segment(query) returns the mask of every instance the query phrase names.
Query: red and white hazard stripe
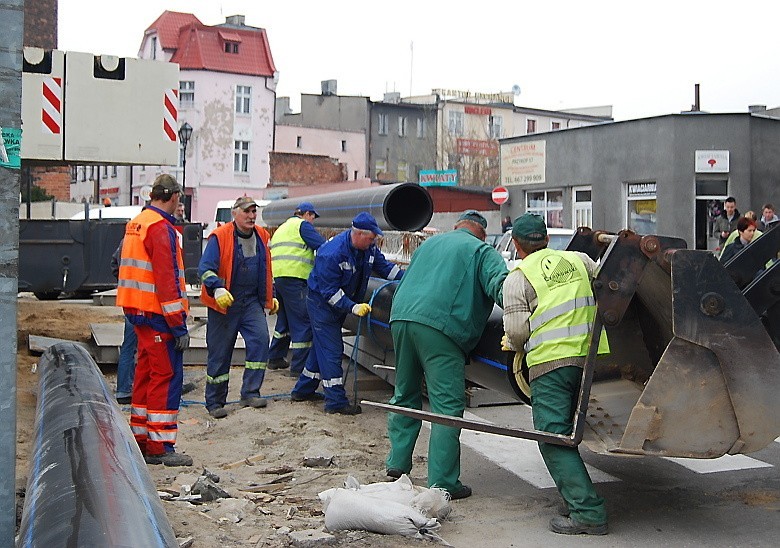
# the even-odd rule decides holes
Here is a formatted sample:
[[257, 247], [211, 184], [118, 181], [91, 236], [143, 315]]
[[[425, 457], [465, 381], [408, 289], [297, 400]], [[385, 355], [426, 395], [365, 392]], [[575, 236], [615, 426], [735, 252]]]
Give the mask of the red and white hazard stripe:
[[42, 88], [42, 107], [41, 111], [42, 121], [42, 128], [45, 133], [60, 134], [62, 126], [62, 91], [61, 78], [47, 77], [43, 79]]
[[164, 112], [163, 127], [166, 138], [171, 141], [176, 141], [177, 137], [177, 125], [178, 103], [178, 89], [169, 89], [165, 91], [164, 106]]

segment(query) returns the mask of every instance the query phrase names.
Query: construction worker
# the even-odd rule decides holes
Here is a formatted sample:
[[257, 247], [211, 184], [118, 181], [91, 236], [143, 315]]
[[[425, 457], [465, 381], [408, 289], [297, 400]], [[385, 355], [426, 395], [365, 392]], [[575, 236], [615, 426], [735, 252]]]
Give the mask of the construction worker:
[[[487, 221], [478, 211], [468, 210], [459, 216], [454, 230], [428, 239], [415, 251], [405, 275], [394, 294], [390, 319], [396, 357], [395, 389], [391, 404], [414, 409], [422, 409], [422, 380], [426, 383], [431, 412], [462, 418], [465, 407], [465, 366], [469, 354], [477, 344], [495, 303], [502, 304], [502, 286], [507, 274], [505, 262], [497, 250], [485, 242]], [[471, 487], [460, 483], [460, 429], [433, 423], [431, 429], [428, 456], [428, 486], [446, 489], [454, 500], [472, 495]], [[388, 431], [391, 447], [386, 463], [388, 476], [396, 478], [411, 471], [413, 450], [421, 427], [421, 420], [390, 412], [388, 416]]]
[[266, 407], [267, 401], [259, 395], [266, 371], [269, 342], [268, 328], [264, 307], [273, 315], [278, 309], [278, 301], [273, 296], [270, 252], [268, 247], [269, 235], [265, 229], [256, 225], [257, 204], [251, 197], [243, 196], [236, 200], [231, 210], [233, 221], [219, 227], [211, 233], [199, 264], [198, 272], [202, 283], [201, 300], [208, 308], [206, 341], [208, 350], [207, 365], [207, 382], [205, 390], [205, 404], [210, 415], [218, 419], [226, 417], [228, 413], [224, 407], [227, 401], [230, 365], [238, 333], [244, 338], [246, 353], [240, 404], [256, 408]]
[[310, 401], [323, 399], [321, 395], [315, 392], [321, 379], [325, 393], [325, 412], [347, 415], [356, 415], [361, 413], [360, 405], [350, 405], [343, 384], [342, 356], [343, 344], [341, 329], [348, 313], [361, 317], [366, 316], [371, 310], [370, 305], [362, 302], [372, 271], [389, 280], [401, 279], [403, 272], [398, 266], [388, 262], [375, 244], [376, 237], [383, 235], [374, 217], [366, 212], [361, 212], [353, 219], [351, 228], [341, 233], [321, 246], [318, 250], [314, 266], [308, 280], [308, 290], [307, 305], [313, 333], [313, 346], [303, 370], [291, 394], [292, 401]]
[[[581, 384], [582, 368], [586, 360], [596, 308], [590, 281], [596, 269], [596, 263], [583, 253], [547, 249], [549, 238], [544, 220], [540, 216], [527, 213], [514, 220], [512, 232], [513, 241], [522, 262], [507, 276], [503, 289], [504, 307], [505, 349], [524, 350], [529, 371], [534, 429], [548, 433], [570, 435], [573, 428], [573, 418]], [[539, 442], [539, 448], [546, 466], [566, 504], [565, 514], [551, 518], [550, 528], [554, 533], [606, 535], [608, 528], [604, 499], [597, 494], [577, 448]], [[599, 354], [608, 352], [606, 334], [602, 332], [598, 350]]]
[[155, 178], [150, 195], [151, 203], [137, 216], [127, 223], [121, 255], [116, 305], [122, 306], [127, 319], [134, 327], [138, 342], [136, 368], [132, 391], [130, 424], [135, 438], [148, 464], [163, 464], [167, 466], [192, 466], [192, 458], [174, 451], [177, 434], [178, 415], [183, 381], [183, 353], [189, 345], [189, 336], [186, 324], [188, 309], [180, 235], [173, 227], [174, 219], [173, 215], [183, 190], [172, 176], [164, 174]]
[[[325, 241], [311, 223], [319, 216], [311, 202], [301, 202], [294, 211], [293, 215], [278, 227], [270, 241], [270, 246], [275, 289], [279, 304], [279, 309], [268, 358], [268, 369], [284, 369], [290, 366], [290, 376], [297, 378], [303, 370], [312, 344], [311, 326], [306, 306], [307, 280], [314, 265], [314, 253]], [[284, 360], [289, 348], [292, 352], [291, 364]]]

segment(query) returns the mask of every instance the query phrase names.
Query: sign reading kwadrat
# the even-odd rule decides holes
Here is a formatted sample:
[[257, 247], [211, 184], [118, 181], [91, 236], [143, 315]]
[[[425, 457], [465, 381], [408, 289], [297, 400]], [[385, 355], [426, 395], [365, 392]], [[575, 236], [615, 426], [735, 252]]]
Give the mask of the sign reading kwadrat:
[[516, 142], [501, 145], [500, 154], [500, 182], [504, 185], [525, 185], [545, 182], [546, 150], [546, 141], [540, 140], [536, 141]]

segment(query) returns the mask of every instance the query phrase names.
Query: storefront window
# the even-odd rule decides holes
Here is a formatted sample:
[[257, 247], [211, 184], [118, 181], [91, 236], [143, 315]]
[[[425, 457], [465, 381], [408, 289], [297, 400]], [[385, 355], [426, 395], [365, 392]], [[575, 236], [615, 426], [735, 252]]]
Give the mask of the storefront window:
[[634, 231], [639, 234], [657, 234], [657, 221], [656, 217], [657, 211], [656, 188], [656, 183], [637, 183], [628, 185], [628, 201], [627, 205], [628, 215], [627, 224], [629, 229]]
[[560, 228], [564, 227], [563, 218], [563, 190], [550, 190], [548, 191], [531, 191], [526, 193], [526, 211], [530, 213], [535, 213], [541, 215], [545, 220], [548, 227], [555, 228]]

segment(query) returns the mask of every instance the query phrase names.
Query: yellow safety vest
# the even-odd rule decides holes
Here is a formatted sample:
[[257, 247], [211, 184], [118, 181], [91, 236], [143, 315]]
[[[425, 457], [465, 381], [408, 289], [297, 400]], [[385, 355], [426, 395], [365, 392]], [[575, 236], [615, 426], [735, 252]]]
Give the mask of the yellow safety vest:
[[274, 277], [290, 277], [307, 279], [314, 265], [314, 251], [307, 246], [300, 234], [300, 228], [304, 220], [294, 216], [285, 221], [275, 232], [270, 241], [270, 248], [272, 263], [272, 269]]
[[[596, 311], [596, 304], [590, 283], [590, 277], [581, 259], [573, 252], [544, 249], [530, 254], [518, 266], [534, 289], [538, 298], [538, 306], [529, 318], [531, 334], [524, 347], [528, 366], [573, 357], [586, 356]], [[597, 354], [610, 353], [606, 333], [602, 331]]]

